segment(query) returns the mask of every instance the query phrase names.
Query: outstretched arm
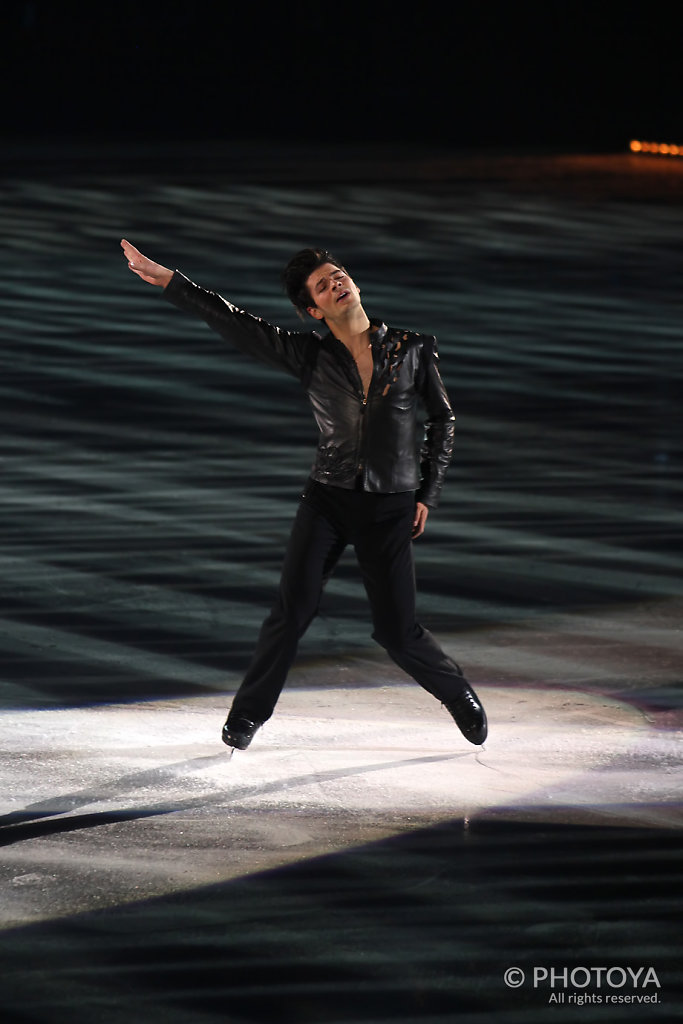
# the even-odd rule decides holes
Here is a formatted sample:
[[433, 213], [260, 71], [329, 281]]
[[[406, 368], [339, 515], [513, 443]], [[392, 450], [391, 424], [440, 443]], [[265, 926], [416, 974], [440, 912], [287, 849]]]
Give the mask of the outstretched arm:
[[121, 246], [128, 261], [129, 268], [145, 282], [165, 288], [173, 276], [173, 272], [145, 257], [141, 252], [125, 239], [121, 239]]
[[316, 351], [319, 338], [316, 334], [285, 331], [240, 309], [216, 293], [208, 291], [195, 284], [178, 271], [173, 271], [147, 258], [126, 239], [121, 239], [121, 246], [128, 261], [128, 268], [144, 281], [164, 288], [164, 297], [179, 308], [197, 315], [219, 334], [244, 352], [276, 368], [285, 370], [303, 381], [309, 367], [311, 349]]

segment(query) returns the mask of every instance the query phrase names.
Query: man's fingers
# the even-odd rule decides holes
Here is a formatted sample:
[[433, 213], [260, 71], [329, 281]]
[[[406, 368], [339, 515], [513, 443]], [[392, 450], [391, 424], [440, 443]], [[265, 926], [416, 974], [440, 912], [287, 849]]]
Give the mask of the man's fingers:
[[420, 502], [417, 502], [416, 509], [414, 517], [412, 537], [414, 539], [422, 535], [424, 531], [429, 510], [427, 506]]
[[130, 266], [134, 265], [138, 267], [147, 260], [138, 249], [122, 238], [121, 242], [121, 246], [128, 261]]
[[128, 262], [128, 267], [140, 276], [144, 274], [149, 275], [154, 265], [150, 260], [142, 255], [142, 253], [124, 239], [120, 242]]

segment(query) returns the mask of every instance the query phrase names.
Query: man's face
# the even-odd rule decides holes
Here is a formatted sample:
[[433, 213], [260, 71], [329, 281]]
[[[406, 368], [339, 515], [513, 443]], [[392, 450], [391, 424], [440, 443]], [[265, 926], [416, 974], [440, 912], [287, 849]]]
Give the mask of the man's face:
[[319, 267], [308, 276], [306, 283], [313, 305], [308, 307], [308, 313], [316, 319], [335, 320], [343, 319], [350, 311], [360, 306], [360, 292], [351, 278], [344, 270], [330, 263], [326, 263]]

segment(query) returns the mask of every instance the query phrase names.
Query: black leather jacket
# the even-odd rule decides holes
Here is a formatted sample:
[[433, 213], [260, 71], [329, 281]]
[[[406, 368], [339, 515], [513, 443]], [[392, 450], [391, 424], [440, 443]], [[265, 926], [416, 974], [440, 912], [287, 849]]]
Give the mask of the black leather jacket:
[[[218, 294], [199, 287], [176, 270], [163, 295], [177, 307], [200, 316], [215, 331], [244, 352], [275, 368], [283, 369], [298, 378], [307, 392], [320, 433], [318, 448], [311, 475], [316, 481], [348, 489], [360, 488], [379, 493], [417, 490], [416, 500], [436, 508], [445, 473], [452, 455], [455, 418], [437, 367], [438, 356], [434, 337], [394, 329], [373, 320], [376, 329], [370, 337], [375, 370], [366, 397], [354, 359], [345, 346], [329, 332], [322, 337], [316, 332], [289, 332], [237, 308]], [[423, 402], [427, 414], [421, 439], [418, 435], [418, 398]]]

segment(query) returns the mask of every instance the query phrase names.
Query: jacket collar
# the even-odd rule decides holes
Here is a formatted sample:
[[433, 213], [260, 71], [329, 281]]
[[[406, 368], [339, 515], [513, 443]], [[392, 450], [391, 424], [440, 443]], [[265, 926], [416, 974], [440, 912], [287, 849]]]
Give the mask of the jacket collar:
[[[373, 349], [382, 342], [388, 330], [387, 325], [381, 320], [373, 317], [369, 318], [371, 326], [375, 329], [371, 332], [370, 341]], [[325, 342], [334, 346], [338, 346], [348, 353], [346, 348], [328, 329], [322, 338]], [[321, 336], [317, 332], [313, 332], [320, 340]]]
[[384, 338], [387, 332], [387, 325], [382, 321], [374, 318], [370, 318], [370, 322], [373, 328], [377, 328], [371, 333], [371, 344], [373, 347], [381, 342]]

